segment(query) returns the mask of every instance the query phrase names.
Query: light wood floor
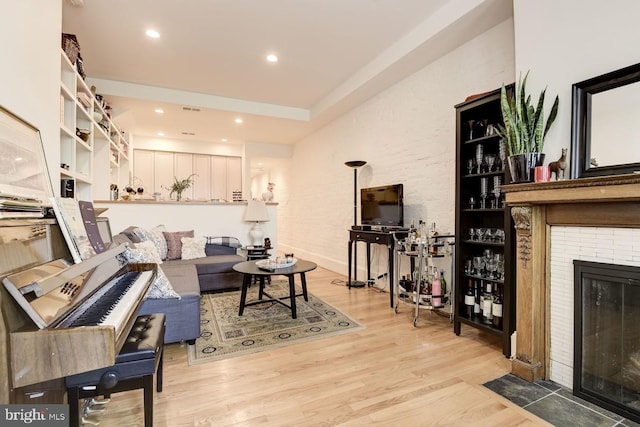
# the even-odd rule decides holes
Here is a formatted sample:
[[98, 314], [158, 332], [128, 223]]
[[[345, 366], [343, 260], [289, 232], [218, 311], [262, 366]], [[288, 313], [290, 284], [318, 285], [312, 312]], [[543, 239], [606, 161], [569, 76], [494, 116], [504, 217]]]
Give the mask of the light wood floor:
[[[188, 367], [185, 345], [173, 344], [165, 346], [164, 391], [155, 395], [154, 426], [429, 426], [433, 425], [514, 426], [550, 425], [480, 385], [508, 373], [511, 367], [494, 338], [464, 326], [460, 337], [454, 334], [448, 318], [427, 311], [421, 312], [417, 327], [413, 326], [413, 309], [403, 304], [398, 315], [389, 306], [389, 296], [372, 288], [347, 289], [344, 285], [345, 277], [320, 268], [308, 274], [308, 290], [353, 317], [367, 328], [358, 332], [230, 359]], [[100, 415], [100, 426], [123, 426], [142, 425], [142, 390], [114, 394], [105, 414]]]

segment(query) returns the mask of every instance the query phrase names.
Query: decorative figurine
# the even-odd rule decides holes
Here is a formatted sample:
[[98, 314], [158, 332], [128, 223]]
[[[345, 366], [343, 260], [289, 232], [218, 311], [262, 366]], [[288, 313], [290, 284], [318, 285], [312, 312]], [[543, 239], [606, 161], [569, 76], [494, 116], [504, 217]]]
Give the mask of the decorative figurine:
[[556, 180], [563, 179], [565, 178], [565, 171], [568, 165], [566, 159], [567, 148], [563, 148], [561, 157], [556, 161], [549, 163], [549, 167], [551, 175], [555, 174]]
[[273, 197], [274, 197], [273, 193], [273, 189], [275, 185], [274, 183], [270, 182], [269, 182], [267, 187], [267, 191], [266, 191], [262, 193], [262, 197], [263, 201], [268, 202], [269, 202], [273, 201]]
[[270, 238], [264, 238], [264, 248], [267, 249], [271, 249], [271, 245]]

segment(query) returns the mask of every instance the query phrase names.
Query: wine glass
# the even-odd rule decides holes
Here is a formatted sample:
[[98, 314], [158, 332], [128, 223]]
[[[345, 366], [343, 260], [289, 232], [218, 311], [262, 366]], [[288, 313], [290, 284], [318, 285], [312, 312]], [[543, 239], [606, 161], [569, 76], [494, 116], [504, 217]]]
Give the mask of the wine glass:
[[472, 158], [468, 159], [466, 163], [467, 163], [468, 174], [471, 175], [473, 172], [475, 164], [474, 159], [470, 159]]
[[484, 156], [484, 160], [487, 165], [487, 170], [488, 172], [492, 172], [496, 161], [496, 156], [492, 154], [488, 155], [486, 155]]
[[482, 169], [484, 154], [484, 149], [483, 144], [478, 144], [476, 147], [475, 157], [477, 169], [477, 173], [482, 173]]
[[479, 256], [474, 256], [473, 259], [474, 275], [480, 275], [481, 270], [484, 268], [484, 262], [483, 257]]
[[475, 120], [467, 120], [467, 122], [469, 129], [469, 140], [472, 140], [474, 137], [474, 130]]
[[491, 242], [494, 240], [495, 236], [495, 229], [489, 228], [488, 227], [485, 234], [487, 242]]
[[486, 200], [488, 193], [488, 178], [486, 177], [482, 177], [484, 178], [481, 178], [480, 194], [481, 200], [481, 209], [485, 209], [486, 207]]
[[491, 257], [487, 259], [485, 259], [485, 264], [487, 272], [488, 272], [489, 278], [494, 279], [496, 278], [496, 274], [497, 264], [495, 257]]
[[478, 238], [477, 240], [480, 241], [484, 241], [484, 237], [486, 233], [486, 228], [482, 227], [480, 228], [476, 228], [476, 234]]
[[470, 228], [469, 231], [470, 236], [470, 240], [474, 240], [474, 238], [476, 231], [474, 228]]
[[469, 197], [469, 205], [470, 209], [475, 209], [476, 201], [476, 200], [474, 196], [470, 196], [472, 197]]

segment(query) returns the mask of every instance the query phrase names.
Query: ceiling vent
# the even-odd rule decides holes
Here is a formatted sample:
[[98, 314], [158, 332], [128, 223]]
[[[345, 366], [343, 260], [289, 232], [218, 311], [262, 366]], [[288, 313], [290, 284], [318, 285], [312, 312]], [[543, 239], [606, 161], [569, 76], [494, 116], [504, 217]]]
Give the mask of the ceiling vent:
[[201, 110], [200, 108], [196, 107], [186, 106], [182, 106], [182, 110], [184, 111], [195, 112], [200, 112]]
[[195, 133], [193, 132], [181, 132], [182, 135], [191, 136], [195, 136]]

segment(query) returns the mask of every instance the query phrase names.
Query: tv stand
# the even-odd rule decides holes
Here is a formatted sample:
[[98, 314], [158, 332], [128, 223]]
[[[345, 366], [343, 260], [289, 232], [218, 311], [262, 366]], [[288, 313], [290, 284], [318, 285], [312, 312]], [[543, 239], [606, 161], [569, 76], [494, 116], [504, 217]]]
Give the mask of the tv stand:
[[[394, 233], [397, 239], [405, 238], [408, 234], [407, 230], [384, 231], [380, 230], [355, 230], [349, 230], [348, 257], [348, 288], [354, 287], [351, 280], [352, 266], [352, 253], [353, 245], [360, 241], [366, 243], [367, 261], [367, 279], [371, 279], [370, 258], [370, 244], [381, 244], [387, 246], [389, 254], [388, 256], [389, 270], [389, 282], [390, 306], [394, 308], [394, 293], [393, 289], [394, 277], [394, 256], [395, 244]], [[353, 259], [354, 273], [354, 282], [357, 275], [357, 259]]]

